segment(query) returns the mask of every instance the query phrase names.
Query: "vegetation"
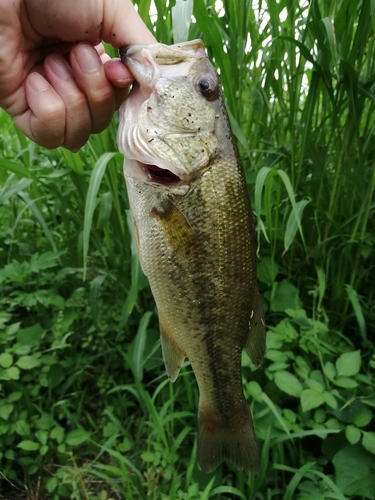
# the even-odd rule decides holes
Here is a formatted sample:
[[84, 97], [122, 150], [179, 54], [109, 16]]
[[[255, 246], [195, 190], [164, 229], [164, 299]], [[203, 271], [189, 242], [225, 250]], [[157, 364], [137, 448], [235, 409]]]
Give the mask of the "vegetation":
[[166, 377], [161, 356], [155, 305], [136, 257], [121, 161], [115, 142], [117, 120], [101, 135], [93, 136], [77, 155], [61, 149], [48, 151], [24, 139], [4, 112], [0, 118], [0, 499], [153, 499], [157, 500], [252, 499], [375, 499], [375, 306], [374, 272], [375, 268], [375, 75], [374, 2], [369, 0], [277, 0], [222, 0], [186, 0], [185, 4], [155, 0], [157, 15], [149, 15], [151, 0], [139, 0], [139, 11], [160, 42], [171, 43], [186, 38], [202, 38], [221, 75], [233, 129], [238, 142], [257, 218], [260, 286], [264, 300], [268, 330], [266, 361], [257, 372], [243, 356], [244, 382], [262, 452], [262, 473], [253, 478], [225, 464], [208, 476], [196, 466], [196, 415], [198, 392], [188, 362], [173, 386]]

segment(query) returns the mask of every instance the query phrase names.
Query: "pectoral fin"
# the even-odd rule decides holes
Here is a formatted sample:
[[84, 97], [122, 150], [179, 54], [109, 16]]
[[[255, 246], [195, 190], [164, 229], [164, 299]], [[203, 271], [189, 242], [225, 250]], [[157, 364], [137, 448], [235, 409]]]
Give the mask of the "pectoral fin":
[[159, 313], [159, 321], [161, 341], [163, 358], [165, 365], [167, 374], [173, 383], [178, 375], [183, 362], [186, 356], [178, 346], [170, 334], [163, 321]]
[[259, 367], [263, 361], [266, 344], [266, 329], [263, 314], [263, 310], [259, 292], [258, 292], [255, 300], [250, 322], [249, 334], [244, 349], [256, 367]]
[[151, 217], [157, 217], [163, 228], [164, 236], [173, 250], [175, 252], [185, 258], [190, 258], [194, 253], [198, 251], [198, 241], [195, 233], [187, 218], [181, 211], [176, 204], [171, 198], [166, 198], [163, 203], [163, 207], [154, 208], [151, 213]]

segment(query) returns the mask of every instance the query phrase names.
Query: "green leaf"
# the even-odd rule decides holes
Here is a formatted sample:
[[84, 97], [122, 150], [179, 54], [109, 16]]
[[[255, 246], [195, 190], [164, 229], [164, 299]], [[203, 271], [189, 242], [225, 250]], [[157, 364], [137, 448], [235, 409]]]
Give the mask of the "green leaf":
[[86, 431], [82, 429], [78, 429], [71, 431], [67, 434], [66, 439], [66, 443], [71, 446], [77, 446], [81, 444], [87, 440], [90, 434]]
[[105, 153], [99, 158], [94, 167], [91, 174], [88, 191], [86, 197], [85, 210], [83, 234], [83, 245], [84, 279], [85, 279], [87, 267], [87, 259], [92, 222], [97, 200], [97, 196], [104, 173], [110, 160], [115, 157], [123, 157], [118, 153], [112, 153]]
[[358, 383], [354, 380], [348, 377], [337, 377], [337, 379], [335, 381], [336, 384], [341, 387], [349, 389], [354, 388], [358, 386]]
[[54, 251], [56, 251], [56, 246], [54, 240], [46, 222], [36, 203], [37, 200], [32, 199], [27, 192], [21, 191], [16, 194], [26, 203], [27, 207], [32, 213], [42, 228], [44, 232], [46, 237], [50, 243]]
[[32, 256], [30, 263], [30, 267], [32, 271], [37, 272], [41, 270], [52, 268], [59, 264], [59, 259], [63, 252], [52, 251], [48, 251], [40, 255], [37, 253]]
[[133, 343], [131, 352], [134, 369], [134, 373], [137, 378], [141, 381], [143, 377], [143, 365], [145, 357], [144, 349], [146, 342], [147, 329], [148, 325], [153, 313], [149, 311], [144, 313], [139, 324], [138, 330]]
[[9, 450], [9, 449], [5, 451], [4, 455], [6, 459], [10, 460], [14, 460], [15, 456], [15, 454], [14, 450]]
[[375, 0], [371, 0], [371, 17], [372, 25], [374, 33], [375, 33]]
[[25, 441], [21, 441], [17, 446], [17, 447], [22, 449], [26, 451], [34, 451], [38, 450], [40, 445], [30, 440], [23, 440]]
[[112, 193], [110, 192], [105, 192], [107, 193], [103, 193], [100, 197], [100, 201], [98, 221], [97, 226], [101, 229], [105, 228], [106, 225], [110, 223], [110, 215], [111, 217], [113, 203], [112, 202]]
[[359, 372], [361, 365], [361, 354], [360, 350], [344, 353], [337, 359], [336, 364], [336, 368], [339, 376], [350, 377], [355, 375]]
[[37, 346], [45, 333], [45, 329], [43, 329], [39, 323], [37, 323], [29, 327], [19, 330], [18, 335], [18, 339], [20, 343], [25, 345], [32, 346]]
[[241, 127], [233, 115], [229, 107], [227, 107], [227, 110], [230, 123], [231, 131], [232, 129], [233, 134], [237, 140], [244, 148], [247, 152], [249, 156], [250, 155], [249, 151], [248, 142], [243, 132]]
[[[207, 496], [207, 500], [209, 498], [231, 498], [234, 500], [238, 498], [242, 500], [247, 500], [247, 497], [237, 488], [232, 486], [226, 485], [224, 486], [219, 486], [215, 487], [212, 491], [209, 492], [209, 496]], [[231, 496], [224, 495], [221, 494], [227, 494]]]
[[363, 408], [354, 415], [352, 419], [352, 423], [358, 427], [364, 427], [370, 423], [372, 419], [372, 411], [367, 408]]
[[314, 413], [314, 419], [317, 423], [321, 424], [325, 422], [327, 417], [326, 411], [321, 408], [318, 408]]
[[[278, 168], [277, 172], [279, 176], [282, 180], [286, 189], [288, 194], [289, 200], [292, 206], [292, 211], [294, 215], [290, 224], [290, 232], [294, 231], [294, 224], [296, 225], [301, 237], [304, 246], [305, 248], [305, 242], [301, 222], [301, 218], [303, 210], [308, 202], [308, 201], [300, 201], [301, 207], [300, 205], [301, 214], [300, 214], [295, 201], [295, 194], [291, 183], [288, 174], [284, 171]], [[288, 238], [288, 243], [290, 240], [290, 235]], [[284, 254], [287, 249], [285, 247]]]
[[8, 397], [6, 398], [11, 402], [15, 402], [22, 398], [22, 393], [20, 391], [16, 391], [11, 393], [10, 393]]
[[63, 428], [59, 426], [56, 426], [58, 427], [54, 427], [51, 431], [51, 433], [50, 435], [51, 439], [55, 439], [59, 444], [63, 441], [65, 436], [65, 432]]
[[44, 456], [47, 452], [49, 448], [48, 445], [41, 445], [40, 447], [39, 454], [42, 456]]
[[132, 255], [131, 260], [131, 287], [124, 304], [119, 328], [122, 329], [126, 323], [136, 303], [139, 291], [147, 285], [147, 280], [141, 268], [137, 252], [136, 236], [134, 230], [133, 217], [130, 210], [126, 210], [126, 215], [127, 223], [131, 238], [131, 251]]
[[314, 389], [321, 393], [322, 393], [324, 389], [324, 385], [320, 382], [317, 380], [312, 379], [314, 378], [307, 378], [305, 381], [306, 384], [308, 388]]
[[29, 434], [30, 434], [30, 428], [28, 424], [24, 419], [21, 419], [14, 423], [14, 431], [21, 436], [25, 436]]
[[34, 356], [23, 356], [18, 359], [16, 364], [19, 368], [27, 370], [32, 369], [39, 366], [41, 362], [39, 358], [37, 358]]
[[4, 420], [8, 420], [8, 419], [14, 408], [14, 405], [9, 403], [4, 403], [6, 404], [0, 404], [0, 417], [4, 419]]
[[375, 454], [375, 432], [367, 432], [363, 431], [363, 436], [362, 443], [365, 449], [373, 454]]
[[302, 200], [297, 202], [295, 208], [291, 210], [288, 219], [286, 226], [284, 238], [284, 254], [288, 250], [294, 239], [302, 219], [303, 211], [310, 201], [311, 200]]
[[0, 165], [1, 167], [10, 171], [16, 174], [18, 178], [30, 178], [35, 181], [39, 180], [37, 175], [36, 175], [29, 169], [17, 162], [12, 161], [6, 158], [1, 158], [0, 156]]
[[323, 394], [324, 400], [328, 406], [329, 406], [333, 409], [336, 409], [338, 406], [336, 398], [329, 392], [328, 391], [324, 391]]
[[0, 205], [2, 205], [6, 203], [10, 198], [17, 194], [18, 194], [28, 187], [33, 181], [30, 179], [21, 179], [20, 181], [12, 185], [1, 186], [2, 188], [0, 191]]
[[333, 65], [336, 66], [337, 62], [337, 57], [336, 40], [334, 26], [332, 20], [328, 17], [326, 17], [320, 20], [323, 25], [327, 36], [328, 44], [330, 51]]
[[66, 452], [66, 444], [64, 443], [62, 443], [58, 445], [57, 450], [58, 452], [63, 454], [64, 453]]
[[54, 422], [54, 420], [52, 414], [47, 413], [43, 413], [39, 419], [36, 423], [38, 428], [44, 430], [48, 430], [53, 426]]
[[132, 449], [133, 444], [132, 443], [127, 437], [124, 437], [123, 441], [118, 445], [119, 450], [121, 453], [125, 453]]
[[330, 381], [333, 381], [337, 375], [337, 372], [335, 367], [332, 362], [327, 362], [324, 366], [324, 373]]
[[10, 337], [9, 338], [14, 336], [15, 333], [17, 333], [21, 324], [19, 321], [8, 326], [6, 330], [6, 336]]
[[[207, 500], [211, 497], [210, 493], [212, 492], [212, 488], [215, 482], [215, 476], [211, 478], [211, 479], [205, 487], [205, 488], [199, 495], [200, 500]], [[186, 498], [190, 498], [190, 494], [194, 499], [193, 494], [196, 498], [197, 492], [197, 488], [194, 483], [188, 487], [188, 497]]]
[[192, 18], [193, 6], [193, 0], [176, 0], [176, 4], [172, 8], [172, 21], [173, 37], [174, 43], [184, 42], [188, 40], [189, 30]]
[[153, 452], [149, 451], [143, 451], [141, 455], [142, 460], [146, 462], [152, 462], [157, 458], [155, 454]]
[[375, 457], [362, 448], [362, 445], [349, 445], [339, 450], [335, 455], [332, 461], [335, 467], [337, 485], [345, 495], [354, 496], [362, 496], [374, 500], [375, 498]]
[[296, 376], [286, 371], [279, 371], [275, 373], [274, 381], [277, 387], [282, 391], [293, 397], [300, 397], [302, 390], [302, 386]]
[[199, 28], [204, 34], [206, 45], [212, 47], [214, 51], [216, 63], [220, 68], [220, 75], [223, 86], [226, 90], [230, 102], [235, 102], [235, 87], [231, 84], [233, 80], [233, 72], [228, 53], [222, 51], [223, 43], [222, 33], [220, 32], [218, 24], [211, 14], [212, 10], [207, 8], [206, 2], [203, 0], [196, 0], [193, 2], [194, 8], [193, 12]]
[[9, 368], [13, 363], [13, 356], [9, 353], [3, 353], [1, 354], [0, 355], [0, 366], [1, 366], [5, 368]]
[[56, 488], [58, 484], [58, 481], [56, 477], [51, 477], [49, 478], [48, 478], [45, 484], [48, 493], [52, 493]]
[[[263, 166], [258, 172], [257, 174], [254, 193], [255, 210], [259, 219], [262, 213], [262, 197], [263, 189], [265, 185], [267, 178], [272, 169], [268, 168], [270, 167]], [[261, 226], [259, 226], [258, 232], [262, 229], [265, 238], [268, 243], [269, 239], [264, 225]]]
[[119, 428], [118, 427], [115, 423], [111, 422], [109, 422], [104, 426], [103, 431], [103, 436], [107, 438], [108, 437], [115, 435], [119, 432]]
[[345, 289], [354, 311], [359, 328], [362, 337], [365, 344], [368, 345], [367, 333], [366, 328], [366, 324], [364, 316], [362, 309], [357, 292], [353, 288], [351, 285], [346, 284]]
[[271, 300], [271, 310], [277, 312], [285, 312], [286, 309], [293, 309], [295, 310], [299, 308], [298, 291], [296, 287], [287, 280], [283, 280], [283, 281], [275, 283], [272, 291]]
[[305, 412], [318, 407], [322, 405], [325, 401], [325, 399], [324, 394], [314, 389], [306, 389], [302, 391], [301, 396], [301, 401], [302, 411]]
[[261, 400], [262, 389], [258, 382], [254, 381], [251, 381], [246, 384], [246, 388], [248, 392], [251, 397], [252, 398], [256, 400]]
[[260, 261], [257, 267], [257, 276], [260, 281], [271, 286], [279, 272], [278, 264], [270, 257], [263, 257]]
[[7, 375], [8, 375], [11, 380], [18, 380], [20, 376], [20, 370], [16, 366], [12, 366], [6, 370]]
[[19, 356], [22, 356], [30, 354], [31, 348], [29, 345], [26, 345], [18, 344], [16, 348], [15, 346], [13, 353]]
[[360, 441], [361, 436], [361, 432], [357, 427], [350, 425], [348, 425], [345, 430], [345, 435], [350, 444], [355, 444]]
[[35, 437], [39, 440], [41, 444], [45, 445], [47, 443], [48, 437], [48, 431], [44, 430], [39, 430], [35, 433]]

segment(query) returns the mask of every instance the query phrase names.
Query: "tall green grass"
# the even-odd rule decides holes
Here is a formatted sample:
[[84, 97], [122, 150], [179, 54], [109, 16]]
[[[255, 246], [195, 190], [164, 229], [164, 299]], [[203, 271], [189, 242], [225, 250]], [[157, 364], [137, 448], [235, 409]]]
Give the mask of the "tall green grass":
[[196, 463], [196, 413], [198, 394], [188, 362], [174, 385], [167, 380], [161, 357], [157, 315], [147, 282], [138, 263], [120, 156], [115, 143], [117, 119], [76, 154], [60, 149], [49, 152], [25, 139], [4, 113], [0, 112], [0, 496], [6, 500], [23, 491], [31, 498], [198, 500], [375, 498], [374, 368], [374, 230], [375, 201], [374, 134], [374, 4], [369, 0], [312, 1], [282, 0], [244, 0], [138, 1], [138, 11], [161, 43], [201, 37], [220, 74], [234, 135], [237, 141], [257, 219], [259, 276], [269, 330], [265, 365], [256, 372], [247, 359], [243, 359], [244, 382], [261, 448], [262, 471], [258, 477], [250, 477], [225, 464], [209, 476], [201, 472]]
[[[314, 268], [322, 268], [327, 276], [324, 304], [330, 312], [335, 325], [354, 331], [357, 327], [345, 285], [349, 285], [357, 292], [366, 311], [370, 329], [374, 331], [372, 272], [374, 268], [372, 219], [374, 211], [375, 168], [374, 161], [374, 34], [371, 22], [371, 1], [303, 2], [270, 1], [262, 2], [240, 1], [236, 2], [224, 1], [221, 10], [217, 12], [217, 2], [199, 0], [194, 3], [194, 14], [208, 49], [220, 71], [234, 131], [242, 124], [237, 135], [249, 181], [256, 179], [255, 191], [265, 189], [261, 207], [257, 206], [260, 225], [264, 230], [260, 232], [261, 255], [268, 253], [282, 263], [284, 275], [293, 279], [298, 265], [300, 278], [297, 283], [300, 290], [311, 290], [314, 286]], [[287, 224], [295, 200], [299, 201], [298, 211], [294, 210], [296, 222], [302, 217], [306, 246], [300, 236], [293, 245], [285, 244]], [[288, 188], [287, 177], [295, 195]], [[190, 31], [196, 33], [194, 24]], [[285, 173], [284, 178], [276, 174]]]

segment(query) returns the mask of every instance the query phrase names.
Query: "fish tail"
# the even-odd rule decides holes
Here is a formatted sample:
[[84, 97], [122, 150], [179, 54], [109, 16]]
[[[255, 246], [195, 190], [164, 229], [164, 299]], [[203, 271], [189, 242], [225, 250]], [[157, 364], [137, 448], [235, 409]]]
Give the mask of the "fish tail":
[[241, 414], [245, 416], [240, 422], [233, 425], [229, 422], [225, 425], [219, 423], [206, 412], [200, 411], [199, 415], [198, 438], [198, 462], [203, 471], [207, 473], [211, 472], [215, 469], [225, 460], [229, 461], [240, 470], [251, 472], [255, 475], [259, 474], [260, 470], [260, 458], [251, 415], [246, 403], [244, 403], [244, 408], [241, 408]]

